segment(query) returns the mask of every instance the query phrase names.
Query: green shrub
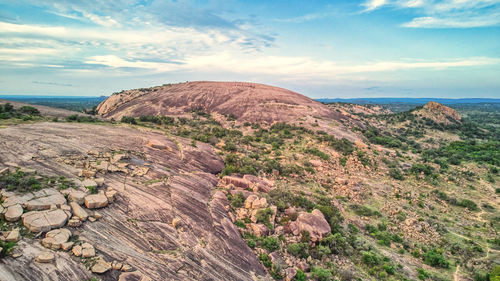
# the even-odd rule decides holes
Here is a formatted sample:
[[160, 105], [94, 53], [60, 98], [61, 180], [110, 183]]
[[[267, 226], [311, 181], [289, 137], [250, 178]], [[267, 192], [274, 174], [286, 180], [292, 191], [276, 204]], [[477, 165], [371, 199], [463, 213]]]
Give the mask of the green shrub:
[[307, 277], [305, 273], [302, 270], [298, 269], [295, 278], [296, 281], [306, 281]]
[[312, 277], [316, 278], [319, 281], [328, 281], [332, 280], [333, 277], [331, 272], [330, 270], [319, 267], [314, 267], [311, 269]]
[[439, 249], [431, 249], [424, 253], [423, 258], [424, 263], [434, 267], [447, 268], [449, 268], [449, 261], [446, 260], [443, 255], [443, 250]]
[[262, 240], [262, 245], [261, 243], [262, 248], [266, 249], [270, 252], [272, 252], [280, 249], [280, 242], [277, 238], [273, 237], [267, 237]]
[[306, 243], [293, 243], [288, 245], [287, 250], [291, 255], [302, 258], [306, 258], [309, 256], [308, 249], [308, 244]]
[[366, 251], [362, 251], [362, 262], [367, 265], [372, 266], [374, 266], [380, 264], [380, 257], [375, 253]]
[[137, 123], [134, 117], [128, 116], [123, 116], [121, 119], [121, 121], [122, 123], [137, 124]]
[[265, 267], [269, 268], [273, 265], [271, 260], [268, 254], [260, 254], [259, 257], [259, 259]]
[[234, 208], [238, 208], [242, 206], [244, 202], [245, 199], [242, 192], [240, 192], [232, 196], [231, 204]]
[[306, 153], [311, 154], [317, 156], [322, 159], [325, 160], [329, 160], [329, 155], [323, 152], [316, 148], [308, 148], [303, 151]]

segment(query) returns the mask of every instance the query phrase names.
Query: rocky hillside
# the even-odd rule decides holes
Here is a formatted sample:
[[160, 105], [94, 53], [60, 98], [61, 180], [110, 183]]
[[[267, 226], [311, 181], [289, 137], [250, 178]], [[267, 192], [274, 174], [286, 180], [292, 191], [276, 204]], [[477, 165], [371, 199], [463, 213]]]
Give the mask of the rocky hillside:
[[[238, 120], [244, 116], [208, 112], [185, 105], [171, 114], [141, 113], [112, 120], [110, 116], [128, 110], [131, 100], [119, 106], [106, 120], [72, 114], [60, 119], [45, 115], [34, 107], [0, 104], [0, 196], [0, 276], [7, 280], [257, 280], [491, 280], [500, 274], [499, 205], [500, 131], [497, 126], [473, 123], [466, 118], [450, 123], [437, 122], [447, 111], [437, 105], [393, 114], [380, 108], [342, 104], [328, 105], [328, 112], [337, 112], [342, 118], [312, 115], [286, 122], [254, 122]], [[425, 111], [426, 117], [415, 114]]]
[[187, 82], [189, 83], [171, 84], [153, 88], [124, 91], [113, 95], [98, 106], [98, 114], [108, 118], [119, 120], [124, 116], [130, 116], [137, 117], [145, 115], [179, 115], [189, 113], [196, 110], [200, 110], [212, 114], [216, 113], [233, 117], [242, 122], [272, 123], [277, 122], [291, 122], [304, 119], [308, 116], [327, 118], [340, 118], [340, 115], [332, 112], [324, 105], [297, 93], [284, 89], [260, 84], [237, 82]]
[[437, 123], [444, 124], [451, 124], [461, 122], [462, 118], [458, 112], [451, 108], [436, 102], [431, 101], [424, 105], [422, 109], [413, 111], [414, 114], [421, 117], [430, 119]]

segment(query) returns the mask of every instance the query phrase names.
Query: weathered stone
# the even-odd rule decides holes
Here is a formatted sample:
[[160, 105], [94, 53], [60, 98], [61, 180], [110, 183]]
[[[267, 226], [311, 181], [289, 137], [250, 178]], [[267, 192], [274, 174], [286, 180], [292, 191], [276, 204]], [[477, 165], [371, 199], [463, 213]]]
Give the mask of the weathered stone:
[[106, 196], [102, 193], [98, 193], [100, 194], [92, 194], [85, 197], [84, 202], [86, 207], [90, 209], [99, 208], [101, 208], [107, 206], [108, 202], [108, 200]]
[[75, 256], [80, 257], [82, 255], [82, 251], [83, 249], [81, 245], [76, 245], [78, 246], [74, 246], [72, 249], [73, 256], [74, 254]]
[[30, 211], [35, 210], [46, 210], [50, 209], [52, 205], [58, 206], [58, 207], [64, 204], [66, 204], [66, 199], [62, 194], [58, 193], [59, 194], [54, 194], [49, 196], [38, 198], [31, 200], [25, 203], [25, 207]]
[[112, 268], [116, 270], [121, 270], [121, 269], [123, 265], [122, 263], [117, 261], [113, 261], [111, 264]]
[[252, 207], [252, 205], [253, 201], [258, 200], [258, 197], [255, 195], [251, 195], [247, 197], [244, 203], [245, 208], [247, 209], [251, 209]]
[[103, 177], [98, 177], [100, 178], [95, 178], [94, 181], [96, 182], [99, 187], [103, 186], [105, 181]]
[[[7, 192], [8, 193], [4, 193], [3, 198], [4, 202], [3, 200], [2, 206], [6, 208], [17, 204], [23, 205], [30, 200], [31, 200], [35, 197], [32, 193], [28, 193], [23, 195], [21, 195], [11, 194]], [[9, 195], [7, 198], [6, 195]]]
[[97, 219], [94, 217], [90, 217], [88, 218], [90, 222], [95, 222]]
[[264, 224], [260, 224], [252, 223], [248, 225], [248, 226], [252, 232], [253, 233], [258, 237], [263, 237], [269, 234], [269, 230]]
[[95, 256], [95, 250], [93, 246], [91, 244], [87, 243], [83, 243], [82, 246], [82, 257], [85, 258], [91, 257]]
[[32, 232], [45, 232], [50, 230], [54, 228], [59, 228], [65, 225], [68, 219], [67, 215], [64, 211], [60, 209], [44, 211], [32, 211], [27, 213], [23, 215], [23, 224]]
[[97, 262], [92, 266], [91, 270], [93, 273], [102, 274], [108, 271], [112, 268], [111, 265], [111, 263], [107, 262], [101, 257], [97, 260]]
[[117, 191], [112, 188], [108, 188], [105, 193], [105, 195], [109, 203], [110, 203], [114, 202], [117, 192]]
[[310, 213], [301, 212], [298, 216], [296, 221], [290, 223], [290, 229], [295, 236], [299, 235], [303, 231], [309, 232], [310, 236], [310, 240], [313, 242], [320, 241], [325, 235], [331, 231], [330, 226], [324, 217], [320, 210], [315, 209]]
[[122, 269], [121, 267], [121, 271], [126, 272], [131, 271], [132, 269], [132, 267], [131, 266], [127, 264], [123, 264]]
[[40, 263], [52, 263], [55, 259], [54, 253], [45, 251], [40, 253], [35, 257], [35, 260]]
[[71, 218], [68, 222], [67, 225], [70, 227], [78, 227], [82, 225], [82, 221], [77, 217], [73, 217], [75, 218]]
[[164, 150], [164, 149], [168, 149], [168, 142], [157, 140], [152, 139], [154, 140], [148, 140], [147, 146], [157, 149]]
[[101, 219], [102, 217], [102, 216], [99, 212], [95, 211], [93, 211], [92, 216], [93, 217], [96, 219]]
[[98, 186], [98, 185], [94, 180], [88, 179], [86, 179], [82, 181], [82, 186], [87, 188], [91, 187], [89, 188], [97, 188]]
[[266, 179], [264, 179], [257, 177], [253, 175], [245, 175], [244, 174], [243, 179], [248, 181], [249, 183], [250, 181], [250, 186], [254, 192], [264, 192], [266, 193], [270, 191], [272, 187], [272, 183]]
[[252, 208], [255, 209], [259, 209], [266, 208], [268, 206], [267, 201], [268, 200], [264, 197], [262, 197], [262, 198], [254, 200], [252, 203]]
[[78, 190], [74, 190], [69, 193], [68, 198], [70, 202], [75, 202], [81, 205], [84, 203], [84, 199], [87, 194], [85, 192]]
[[16, 204], [7, 208], [7, 209], [4, 216], [6, 220], [10, 222], [14, 222], [18, 221], [21, 217], [23, 213], [23, 209], [20, 204]]
[[87, 170], [81, 170], [78, 175], [80, 177], [90, 178], [94, 178], [96, 173], [95, 171]]
[[106, 173], [108, 170], [108, 168], [110, 164], [108, 161], [101, 161], [100, 163], [94, 166], [94, 168], [98, 171]]
[[136, 168], [132, 171], [131, 176], [140, 176], [138, 177], [146, 175], [148, 173], [149, 169], [148, 167], [138, 167]]
[[112, 163], [114, 164], [123, 160], [129, 159], [129, 156], [128, 156], [124, 154], [116, 154], [112, 157], [111, 162]]
[[122, 273], [119, 277], [118, 281], [151, 281], [152, 279], [146, 276], [141, 273], [136, 271], [137, 272], [128, 272]]
[[88, 217], [88, 214], [78, 203], [74, 202], [70, 202], [70, 206], [72, 210], [73, 215], [77, 217], [82, 221], [86, 221]]
[[228, 185], [231, 184], [237, 187], [239, 187], [245, 189], [246, 189], [250, 187], [250, 182], [242, 178], [231, 176], [224, 176], [221, 180], [224, 185]]
[[16, 228], [11, 231], [10, 231], [5, 239], [5, 241], [10, 242], [15, 242], [19, 241], [20, 237], [20, 233], [18, 228]]
[[71, 248], [72, 250], [72, 248], [74, 244], [74, 242], [66, 242], [61, 244], [61, 249], [65, 251], [69, 251]]
[[71, 231], [67, 229], [63, 228], [59, 229], [55, 229], [48, 232], [46, 234], [44, 239], [42, 239], [42, 244], [44, 247], [56, 250], [60, 249], [62, 244], [67, 242], [71, 236]]

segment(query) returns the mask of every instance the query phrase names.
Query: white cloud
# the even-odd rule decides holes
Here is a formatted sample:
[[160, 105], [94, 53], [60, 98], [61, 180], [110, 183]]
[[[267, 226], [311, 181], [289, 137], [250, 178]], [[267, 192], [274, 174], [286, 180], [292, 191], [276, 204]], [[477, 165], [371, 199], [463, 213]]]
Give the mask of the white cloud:
[[402, 9], [412, 9], [415, 13], [420, 15], [408, 22], [402, 24], [403, 27], [418, 28], [470, 28], [500, 25], [500, 0], [406, 0], [368, 0], [361, 5], [365, 7], [364, 12], [372, 11], [384, 6]]
[[364, 11], [366, 12], [375, 10], [389, 3], [385, 0], [370, 0], [365, 2], [361, 5], [365, 7]]
[[500, 13], [489, 16], [481, 17], [467, 17], [463, 18], [457, 17], [446, 18], [432, 17], [421, 17], [415, 18], [410, 22], [402, 24], [403, 27], [418, 28], [468, 28], [490, 26], [500, 25]]

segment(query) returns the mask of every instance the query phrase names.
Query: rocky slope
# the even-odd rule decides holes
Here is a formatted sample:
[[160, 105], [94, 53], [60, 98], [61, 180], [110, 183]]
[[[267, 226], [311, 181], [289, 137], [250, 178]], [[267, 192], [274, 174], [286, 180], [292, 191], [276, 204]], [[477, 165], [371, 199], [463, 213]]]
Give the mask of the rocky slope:
[[99, 105], [98, 112], [102, 116], [118, 120], [125, 115], [137, 117], [143, 115], [176, 115], [188, 113], [194, 110], [202, 110], [209, 113], [217, 113], [225, 115], [233, 115], [240, 121], [273, 123], [274, 122], [290, 122], [310, 116], [319, 117], [342, 118], [340, 114], [332, 112], [324, 105], [300, 94], [284, 89], [261, 84], [238, 82], [190, 82], [143, 89], [126, 91], [115, 94]]
[[[37, 171], [38, 175], [64, 177], [78, 182], [81, 191], [91, 181], [104, 181], [102, 190], [114, 190], [118, 193], [113, 203], [99, 210], [101, 218], [95, 222], [86, 221], [80, 226], [66, 226], [78, 240], [92, 245], [95, 249], [95, 255], [104, 261], [104, 269], [113, 262], [127, 265], [138, 274], [143, 274], [153, 280], [251, 280], [256, 276], [265, 274], [264, 269], [243, 240], [228, 217], [225, 207], [228, 203], [226, 197], [212, 191], [217, 182], [216, 174], [223, 168], [223, 163], [206, 144], [194, 148], [181, 138], [168, 139], [161, 134], [145, 130], [130, 129], [121, 127], [68, 123], [47, 123], [43, 122], [9, 127], [0, 130], [0, 167], [6, 167], [12, 170], [16, 167]], [[48, 251], [40, 245], [40, 237], [29, 235], [21, 240], [15, 249], [18, 254], [4, 257], [0, 266], [1, 280], [88, 280], [93, 274], [83, 266], [96, 261], [75, 257], [70, 252], [49, 250], [48, 263], [43, 263], [47, 257], [39, 253]], [[104, 280], [117, 280], [120, 274], [125, 274], [121, 280], [126, 280], [126, 273], [108, 268], [107, 273], [98, 277]], [[48, 206], [55, 212], [60, 209], [69, 212], [63, 195], [61, 201]], [[27, 214], [46, 211], [28, 211], [32, 203], [17, 201]], [[4, 198], [13, 197], [6, 201], [13, 201], [19, 195], [7, 194], [4, 189]], [[86, 205], [82, 208], [91, 214], [90, 206]], [[55, 261], [51, 263], [51, 254], [55, 254]], [[23, 224], [27, 226], [26, 217]]]
[[451, 124], [459, 122], [463, 119], [458, 112], [451, 108], [436, 102], [431, 101], [424, 105], [422, 109], [414, 111], [414, 114], [418, 116], [430, 119], [437, 123], [444, 124]]

